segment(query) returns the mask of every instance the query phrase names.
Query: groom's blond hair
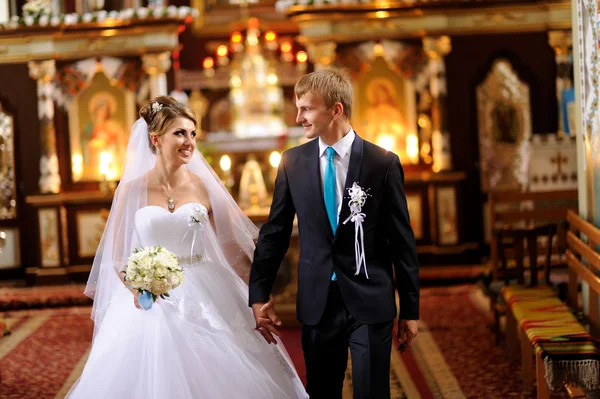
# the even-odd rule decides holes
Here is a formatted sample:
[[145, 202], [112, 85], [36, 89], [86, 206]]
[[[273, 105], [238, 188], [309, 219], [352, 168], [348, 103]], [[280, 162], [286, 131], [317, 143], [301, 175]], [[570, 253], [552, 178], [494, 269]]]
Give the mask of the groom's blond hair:
[[336, 102], [342, 103], [344, 114], [349, 121], [352, 113], [353, 93], [353, 86], [349, 75], [345, 70], [333, 69], [321, 69], [303, 76], [295, 85], [294, 90], [296, 98], [300, 98], [308, 93], [320, 96], [329, 110]]

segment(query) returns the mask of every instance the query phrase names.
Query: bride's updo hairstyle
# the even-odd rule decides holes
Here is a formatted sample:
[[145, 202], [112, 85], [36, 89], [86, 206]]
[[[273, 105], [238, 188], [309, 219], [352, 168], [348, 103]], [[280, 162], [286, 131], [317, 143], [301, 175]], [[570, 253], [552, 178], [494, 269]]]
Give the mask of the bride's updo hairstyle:
[[197, 121], [194, 111], [188, 106], [175, 100], [175, 99], [169, 96], [160, 96], [153, 99], [140, 110], [139, 114], [146, 122], [148, 126], [148, 138], [150, 147], [154, 153], [156, 150], [150, 139], [150, 135], [160, 136], [165, 134], [175, 120], [180, 117], [186, 118], [192, 121], [196, 127]]

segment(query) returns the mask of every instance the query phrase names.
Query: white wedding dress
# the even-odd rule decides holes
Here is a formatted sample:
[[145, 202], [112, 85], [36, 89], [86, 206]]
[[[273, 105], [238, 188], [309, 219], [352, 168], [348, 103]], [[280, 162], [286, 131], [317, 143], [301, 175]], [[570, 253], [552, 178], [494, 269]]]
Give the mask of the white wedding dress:
[[134, 307], [132, 294], [123, 286], [119, 287], [94, 338], [93, 345], [82, 375], [66, 397], [72, 398], [175, 399], [235, 399], [268, 399], [307, 398], [307, 394], [281, 343], [276, 346], [267, 344], [259, 333], [254, 330], [255, 323], [246, 293], [239, 289], [240, 279], [229, 267], [207, 256], [214, 234], [211, 228], [189, 227], [188, 218], [196, 204], [184, 204], [172, 213], [158, 206], [146, 206], [136, 211], [134, 227], [135, 247], [160, 245], [178, 255], [185, 274], [184, 282], [170, 293], [170, 297], [164, 300], [160, 299], [147, 312]]

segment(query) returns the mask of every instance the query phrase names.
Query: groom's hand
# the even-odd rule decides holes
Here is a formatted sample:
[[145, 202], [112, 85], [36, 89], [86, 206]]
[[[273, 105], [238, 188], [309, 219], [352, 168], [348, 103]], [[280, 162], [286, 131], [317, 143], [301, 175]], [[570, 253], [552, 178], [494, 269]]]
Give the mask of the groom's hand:
[[264, 339], [269, 343], [278, 344], [273, 335], [280, 336], [279, 329], [282, 323], [277, 316], [274, 310], [274, 304], [273, 299], [271, 297], [267, 303], [261, 302], [253, 303], [252, 308], [256, 323], [256, 330], [260, 332]]
[[401, 353], [406, 350], [411, 348], [417, 335], [418, 331], [418, 320], [408, 320], [400, 319], [398, 323], [398, 336], [397, 336]]

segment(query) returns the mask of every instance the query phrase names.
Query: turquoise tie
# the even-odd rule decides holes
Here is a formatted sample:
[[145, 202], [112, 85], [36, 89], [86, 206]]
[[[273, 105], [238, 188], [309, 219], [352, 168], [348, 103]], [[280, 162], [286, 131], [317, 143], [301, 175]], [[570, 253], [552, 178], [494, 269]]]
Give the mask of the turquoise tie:
[[[334, 159], [335, 151], [331, 146], [326, 148], [327, 161], [324, 173], [324, 198], [326, 210], [332, 231], [335, 234], [338, 225], [337, 216], [336, 180]], [[335, 270], [332, 275], [331, 280], [336, 280]]]

